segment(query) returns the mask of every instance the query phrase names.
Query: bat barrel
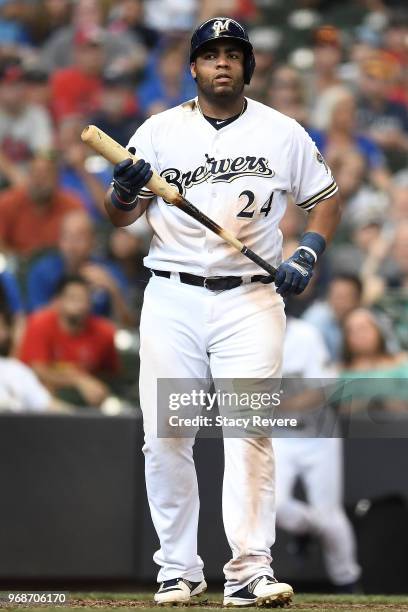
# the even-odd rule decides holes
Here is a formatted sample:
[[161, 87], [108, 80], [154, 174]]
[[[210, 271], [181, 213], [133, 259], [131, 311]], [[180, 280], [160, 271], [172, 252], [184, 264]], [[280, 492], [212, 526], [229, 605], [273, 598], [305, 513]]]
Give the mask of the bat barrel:
[[89, 145], [98, 153], [113, 164], [117, 164], [125, 159], [130, 158], [131, 154], [123, 147], [113, 139], [93, 125], [88, 125], [82, 132], [81, 137], [82, 141]]
[[[114, 165], [132, 157], [136, 162], [139, 159], [125, 148], [97, 127], [93, 125], [89, 125], [83, 131], [80, 139]], [[176, 187], [168, 183], [154, 171], [151, 180], [147, 183], [147, 187], [154, 193], [162, 197], [169, 202], [173, 202], [179, 195], [178, 191]]]

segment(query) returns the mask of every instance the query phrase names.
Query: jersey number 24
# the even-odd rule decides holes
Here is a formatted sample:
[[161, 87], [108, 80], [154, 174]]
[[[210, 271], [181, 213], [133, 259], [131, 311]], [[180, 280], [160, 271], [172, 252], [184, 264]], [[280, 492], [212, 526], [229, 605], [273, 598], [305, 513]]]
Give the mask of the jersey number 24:
[[[255, 195], [252, 191], [246, 190], [239, 195], [239, 201], [242, 198], [247, 198], [247, 201], [244, 207], [237, 215], [238, 218], [253, 218], [255, 211], [256, 206], [254, 203], [255, 199]], [[270, 196], [266, 202], [262, 206], [259, 212], [259, 214], [263, 213], [266, 218], [271, 210], [274, 192], [272, 192]]]

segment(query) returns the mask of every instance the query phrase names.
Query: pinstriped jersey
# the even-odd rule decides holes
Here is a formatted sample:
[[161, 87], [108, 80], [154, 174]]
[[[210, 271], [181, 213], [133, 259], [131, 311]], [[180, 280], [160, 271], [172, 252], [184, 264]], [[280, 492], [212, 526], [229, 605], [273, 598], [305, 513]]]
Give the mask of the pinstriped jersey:
[[[153, 116], [142, 124], [131, 139], [128, 146], [135, 146], [137, 156], [149, 162], [155, 170], [204, 213], [273, 265], [278, 266], [282, 259], [282, 235], [278, 225], [286, 209], [288, 194], [292, 194], [295, 203], [306, 212], [335, 193], [337, 187], [330, 170], [310, 137], [296, 121], [258, 102], [248, 99], [245, 112], [234, 121], [217, 130], [203, 117], [195, 99]], [[219, 237], [177, 208], [166, 203], [162, 198], [154, 196], [146, 211], [147, 220], [153, 231], [153, 239], [144, 265], [153, 269], [188, 272], [203, 276], [250, 275], [259, 273], [259, 268]], [[141, 193], [141, 197], [153, 197], [146, 187]]]

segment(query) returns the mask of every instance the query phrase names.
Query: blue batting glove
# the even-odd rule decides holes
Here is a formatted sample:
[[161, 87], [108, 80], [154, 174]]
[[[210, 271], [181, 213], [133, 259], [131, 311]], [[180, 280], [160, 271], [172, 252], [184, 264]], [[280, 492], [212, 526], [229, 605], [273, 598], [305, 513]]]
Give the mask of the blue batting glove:
[[312, 253], [299, 247], [292, 256], [280, 264], [275, 275], [275, 284], [277, 289], [277, 293], [284, 297], [293, 294], [301, 294], [313, 276], [313, 270], [315, 263], [315, 259]]
[[[135, 163], [129, 158], [115, 165], [113, 173], [113, 190], [120, 204], [125, 205], [130, 205], [134, 203], [140, 191], [153, 175], [150, 164], [141, 159]], [[128, 150], [132, 153], [136, 152], [133, 148]]]
[[284, 297], [293, 294], [298, 294], [302, 293], [310, 281], [313, 275], [313, 269], [318, 257], [324, 252], [326, 245], [326, 241], [324, 237], [316, 232], [310, 231], [303, 234], [300, 241], [300, 245], [292, 256], [285, 261], [281, 263], [277, 270], [274, 281], [277, 289], [277, 293]]

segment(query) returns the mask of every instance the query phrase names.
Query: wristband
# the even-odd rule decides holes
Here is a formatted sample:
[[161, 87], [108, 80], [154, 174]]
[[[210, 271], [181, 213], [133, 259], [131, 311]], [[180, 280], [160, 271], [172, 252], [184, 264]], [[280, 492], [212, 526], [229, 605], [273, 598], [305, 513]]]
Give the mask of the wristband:
[[129, 202], [126, 202], [120, 199], [116, 192], [113, 190], [111, 194], [111, 202], [114, 207], [122, 211], [129, 212], [135, 209], [138, 203], [138, 195], [133, 201]]
[[300, 246], [295, 250], [303, 249], [307, 251], [312, 254], [316, 262], [318, 258], [324, 251], [326, 247], [326, 240], [319, 234], [315, 232], [307, 232], [300, 238]]

